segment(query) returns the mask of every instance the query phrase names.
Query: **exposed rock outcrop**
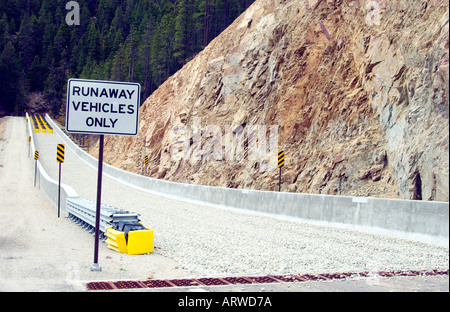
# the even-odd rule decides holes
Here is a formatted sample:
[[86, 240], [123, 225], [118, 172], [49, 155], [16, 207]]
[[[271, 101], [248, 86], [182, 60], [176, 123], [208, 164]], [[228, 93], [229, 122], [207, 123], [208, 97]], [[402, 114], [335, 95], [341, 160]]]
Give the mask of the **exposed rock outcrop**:
[[[250, 159], [247, 146], [242, 160], [226, 160], [226, 126], [247, 129], [254, 125], [267, 125], [267, 137], [271, 125], [278, 129], [278, 148], [286, 153], [286, 165], [282, 173], [282, 191], [448, 201], [449, 172], [449, 42], [448, 1], [384, 1], [341, 0], [331, 1], [297, 0], [257, 0], [236, 21], [179, 71], [171, 77], [143, 103], [140, 112], [139, 136], [133, 137], [105, 137], [105, 160], [114, 166], [160, 179], [216, 186], [270, 190], [278, 190], [278, 170], [269, 170], [268, 164], [276, 155], [271, 150], [257, 160]], [[143, 163], [144, 155], [149, 155], [150, 163], [146, 169]], [[186, 158], [183, 147], [192, 147], [192, 153]], [[181, 130], [193, 130], [188, 135]]]

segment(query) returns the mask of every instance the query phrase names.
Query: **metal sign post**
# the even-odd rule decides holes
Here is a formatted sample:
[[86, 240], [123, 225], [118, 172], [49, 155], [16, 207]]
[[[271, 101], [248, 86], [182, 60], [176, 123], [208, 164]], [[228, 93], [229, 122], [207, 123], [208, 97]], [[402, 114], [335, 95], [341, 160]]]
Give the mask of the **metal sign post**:
[[94, 262], [90, 271], [102, 271], [98, 263], [101, 200], [104, 134], [115, 135], [121, 135], [132, 136], [137, 135], [138, 128], [140, 101], [140, 86], [138, 83], [77, 79], [68, 79], [66, 115], [66, 132], [73, 133], [95, 134], [100, 135], [99, 146], [97, 194], [95, 225]]
[[58, 144], [57, 147], [57, 155], [56, 159], [59, 164], [59, 174], [58, 193], [58, 219], [60, 216], [60, 198], [61, 180], [61, 163], [65, 162], [64, 161], [65, 148], [64, 144]]
[[101, 211], [101, 196], [102, 180], [103, 158], [104, 135], [100, 135], [99, 146], [98, 168], [97, 191], [96, 213], [95, 228], [94, 256], [94, 262], [91, 268], [91, 271], [101, 271], [101, 268], [98, 263], [99, 236], [100, 215]]
[[278, 190], [280, 193], [281, 189], [281, 169], [284, 168], [284, 151], [279, 151], [278, 155], [278, 159], [279, 177], [279, 186]]
[[35, 174], [34, 185], [36, 188], [36, 184], [37, 170], [37, 163], [39, 156], [39, 151], [35, 151], [35, 157], [34, 155], [35, 163]]
[[147, 176], [147, 170], [148, 166], [147, 168], [149, 162], [149, 158], [148, 155], [145, 155], [144, 160], [144, 165], [145, 163], [144, 170], [144, 175]]

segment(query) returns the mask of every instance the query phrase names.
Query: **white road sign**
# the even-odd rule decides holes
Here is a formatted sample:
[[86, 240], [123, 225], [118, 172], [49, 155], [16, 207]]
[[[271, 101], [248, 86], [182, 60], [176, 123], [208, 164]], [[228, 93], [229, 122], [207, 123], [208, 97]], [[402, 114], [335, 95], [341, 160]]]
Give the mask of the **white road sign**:
[[69, 79], [67, 91], [66, 122], [66, 132], [75, 133], [107, 134], [112, 135], [137, 135], [138, 129], [140, 98], [140, 85], [136, 83], [105, 81], [77, 79]]

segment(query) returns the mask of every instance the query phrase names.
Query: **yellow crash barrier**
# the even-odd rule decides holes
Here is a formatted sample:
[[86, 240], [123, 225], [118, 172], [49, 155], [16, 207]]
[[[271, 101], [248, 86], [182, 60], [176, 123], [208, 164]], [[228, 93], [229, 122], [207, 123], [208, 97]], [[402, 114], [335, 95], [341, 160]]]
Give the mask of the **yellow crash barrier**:
[[107, 227], [106, 230], [107, 243], [107, 247], [118, 252], [133, 255], [150, 253], [154, 251], [154, 231], [151, 229], [141, 230], [137, 230], [128, 232], [128, 239], [125, 238], [125, 232], [123, 232], [116, 230], [111, 227]]

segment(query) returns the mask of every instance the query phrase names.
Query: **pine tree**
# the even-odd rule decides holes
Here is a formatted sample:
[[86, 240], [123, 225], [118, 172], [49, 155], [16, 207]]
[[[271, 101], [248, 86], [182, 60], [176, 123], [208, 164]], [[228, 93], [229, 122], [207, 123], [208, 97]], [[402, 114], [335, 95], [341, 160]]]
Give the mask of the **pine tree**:
[[141, 38], [140, 43], [138, 49], [138, 56], [136, 70], [137, 81], [141, 81], [142, 96], [145, 100], [153, 91], [153, 81], [151, 73], [150, 64], [152, 45], [153, 29], [154, 23], [151, 14], [149, 18], [145, 17], [140, 28]]
[[139, 40], [139, 35], [136, 28], [133, 27], [133, 28], [130, 32], [128, 37], [125, 43], [125, 52], [128, 56], [129, 54], [128, 61], [128, 74], [126, 80], [129, 81], [134, 81], [135, 67], [135, 66], [137, 59], [137, 52]]
[[23, 84], [23, 74], [19, 60], [18, 60], [16, 51], [12, 42], [10, 40], [0, 54], [0, 76], [1, 80], [0, 87], [0, 110], [4, 110], [8, 113], [14, 113], [19, 111], [21, 105], [19, 100], [23, 94], [22, 86]]
[[127, 77], [128, 61], [127, 57], [122, 44], [121, 45], [119, 49], [119, 50], [115, 55], [113, 63], [111, 70], [111, 78], [109, 78], [113, 81], [125, 81], [126, 77]]
[[142, 97], [146, 98], [161, 84], [218, 35], [235, 18], [255, 0], [77, 0], [80, 5], [80, 26], [68, 26], [65, 22], [66, 10], [62, 2], [57, 0], [0, 0], [0, 18], [1, 90], [5, 91], [0, 96], [1, 105], [8, 107], [8, 112], [18, 109], [17, 94], [25, 95], [29, 92], [42, 92], [49, 103], [54, 106], [54, 112], [65, 105], [63, 99], [68, 77], [81, 78], [140, 82]]
[[22, 19], [18, 36], [17, 37], [17, 41], [19, 52], [21, 56], [22, 64], [25, 70], [28, 70], [32, 63], [34, 58], [34, 42], [32, 38], [32, 29], [30, 23], [29, 18], [26, 17]]
[[7, 43], [11, 38], [10, 35], [8, 19], [6, 13], [3, 13], [0, 19], [0, 51], [3, 51]]
[[174, 47], [174, 56], [178, 61], [180, 65], [183, 65], [186, 61], [188, 53], [189, 28], [190, 24], [189, 7], [190, 0], [181, 0], [178, 4], [178, 14], [176, 18], [175, 30]]
[[204, 24], [203, 41], [203, 45], [206, 46], [208, 44], [210, 36], [210, 7], [209, 0], [205, 0], [204, 17]]

